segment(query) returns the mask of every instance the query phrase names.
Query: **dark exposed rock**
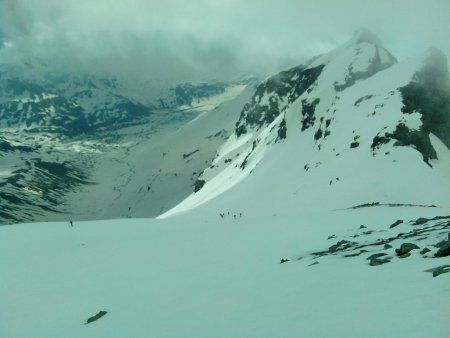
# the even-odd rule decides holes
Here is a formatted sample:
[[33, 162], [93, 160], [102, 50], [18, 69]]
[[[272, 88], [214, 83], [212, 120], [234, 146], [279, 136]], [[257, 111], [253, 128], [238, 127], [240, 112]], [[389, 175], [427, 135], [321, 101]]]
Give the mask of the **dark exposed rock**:
[[379, 148], [382, 145], [388, 143], [390, 139], [388, 137], [382, 136], [378, 136], [378, 135], [374, 137], [372, 142], [371, 149]]
[[374, 254], [368, 257], [367, 260], [369, 260], [369, 265], [372, 266], [376, 266], [391, 262], [391, 257], [387, 256], [388, 257], [384, 257], [388, 254], [384, 253], [376, 253], [378, 254]]
[[314, 115], [316, 106], [320, 102], [320, 98], [317, 98], [311, 102], [305, 101], [307, 100], [302, 100], [302, 115], [303, 117], [301, 122], [302, 126], [301, 130], [304, 131], [313, 125], [316, 119]]
[[449, 242], [445, 240], [443, 240], [433, 245], [434, 247], [439, 248], [443, 247], [444, 246]]
[[357, 106], [362, 102], [366, 100], [369, 100], [375, 96], [373, 95], [367, 95], [363, 97], [362, 97], [355, 101], [354, 106]]
[[388, 255], [385, 253], [375, 253], [377, 254], [373, 254], [366, 258], [368, 260], [376, 259], [380, 257]]
[[185, 159], [200, 151], [200, 149], [197, 149], [189, 153], [181, 155], [183, 156], [183, 159]]
[[311, 266], [319, 264], [319, 262], [317, 261], [314, 262], [308, 265], [309, 266]]
[[406, 253], [398, 256], [400, 258], [405, 258], [410, 256], [412, 254], [409, 252]]
[[318, 140], [322, 137], [323, 133], [320, 127], [319, 128], [314, 135], [314, 139], [317, 141]]
[[423, 248], [420, 252], [421, 255], [425, 255], [427, 253], [431, 251], [429, 248]]
[[355, 148], [359, 147], [360, 143], [359, 145], [359, 142], [355, 142], [357, 141], [353, 142], [350, 144], [350, 148]]
[[426, 270], [424, 271], [427, 272], [431, 272], [433, 275], [433, 277], [436, 277], [440, 275], [445, 273], [449, 273], [450, 271], [450, 265], [443, 265], [438, 267]]
[[408, 253], [412, 250], [416, 249], [420, 249], [419, 248], [416, 244], [412, 243], [403, 243], [400, 248], [396, 249], [395, 252], [396, 252], [398, 256], [402, 256]]
[[361, 225], [360, 228], [361, 229], [367, 228], [367, 226], [363, 225]]
[[400, 146], [414, 146], [416, 150], [421, 153], [425, 162], [429, 164], [429, 160], [433, 159], [437, 159], [437, 155], [435, 150], [432, 145], [429, 137], [429, 133], [424, 132], [422, 128], [419, 130], [410, 129], [403, 123], [399, 123], [393, 133], [386, 133], [386, 136], [398, 141], [393, 145]]
[[447, 243], [440, 247], [438, 251], [434, 254], [434, 257], [445, 257], [450, 256], [450, 241], [447, 241]]
[[[248, 127], [254, 127], [259, 128], [272, 122], [286, 109], [286, 105], [292, 103], [302, 95], [307, 89], [311, 87], [321, 73], [324, 65], [311, 68], [307, 68], [304, 66], [298, 66], [281, 72], [276, 75], [269, 78], [258, 86], [255, 93], [250, 101], [243, 106], [235, 132], [238, 137], [246, 133]], [[267, 97], [268, 104], [261, 104], [263, 97]]]
[[283, 119], [280, 124], [278, 130], [278, 132], [277, 141], [281, 140], [286, 139], [287, 134], [287, 130], [286, 123], [285, 119]]
[[289, 262], [291, 260], [282, 258], [280, 262], [280, 264], [282, 264], [286, 262]]
[[[365, 71], [354, 71], [352, 66], [349, 67], [346, 78], [344, 83], [340, 84], [335, 83], [334, 87], [336, 91], [341, 91], [355, 84], [359, 80], [365, 79], [370, 77], [378, 72], [383, 70], [391, 66], [398, 61], [386, 50], [379, 44], [375, 43], [375, 52], [374, 56], [370, 61], [370, 63]], [[388, 56], [388, 61], [383, 60], [380, 56], [380, 49], [384, 50], [384, 54]], [[366, 41], [366, 38], [357, 38], [361, 41]], [[370, 39], [369, 43], [373, 44], [374, 39]]]
[[402, 112], [407, 115], [418, 111], [421, 115], [422, 126], [419, 131], [428, 137], [430, 132], [435, 135], [450, 148], [450, 82], [447, 57], [442, 52], [436, 49], [430, 49], [428, 57], [422, 69], [415, 74], [412, 81], [407, 85], [400, 89], [403, 101]]
[[360, 250], [359, 252], [351, 254], [344, 255], [344, 257], [354, 257], [359, 256], [363, 253], [367, 252], [367, 250]]
[[332, 253], [336, 252], [337, 251], [343, 251], [354, 246], [355, 244], [356, 243], [352, 242], [346, 240], [342, 240], [333, 245], [329, 247], [329, 252]]
[[197, 179], [194, 186], [194, 192], [198, 192], [205, 184], [206, 183], [205, 180], [199, 179]]
[[403, 223], [403, 220], [397, 220], [397, 221], [390, 225], [389, 228], [393, 228], [397, 226], [398, 226], [398, 225]]
[[426, 223], [430, 220], [426, 218], [422, 218], [422, 217], [414, 221], [413, 225], [421, 225]]
[[392, 248], [392, 245], [388, 244], [385, 244], [384, 247], [384, 249], [388, 249]]
[[107, 314], [107, 311], [100, 311], [100, 312], [93, 316], [89, 318], [88, 319], [85, 324], [88, 324], [93, 322], [101, 318], [102, 317]]

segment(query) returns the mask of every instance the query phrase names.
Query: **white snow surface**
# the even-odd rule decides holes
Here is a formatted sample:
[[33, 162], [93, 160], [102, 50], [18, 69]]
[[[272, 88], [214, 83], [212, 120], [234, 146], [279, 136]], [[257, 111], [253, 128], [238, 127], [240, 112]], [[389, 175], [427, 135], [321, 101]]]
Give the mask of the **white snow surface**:
[[[226, 217], [222, 219], [214, 212], [196, 212], [164, 220], [136, 219], [87, 222], [75, 222], [73, 228], [67, 223], [39, 223], [0, 227], [0, 268], [2, 275], [0, 286], [0, 336], [10, 338], [109, 337], [397, 337], [448, 337], [450, 305], [447, 301], [450, 273], [434, 278], [425, 270], [449, 263], [449, 258], [422, 258], [417, 250], [409, 257], [371, 268], [365, 258], [379, 249], [375, 248], [360, 257], [329, 256], [321, 258], [318, 265], [308, 266], [316, 261], [307, 254], [324, 249], [334, 243], [326, 237], [334, 233], [339, 239], [350, 237], [363, 224], [376, 232], [371, 237], [395, 235], [412, 227], [406, 224], [390, 230], [387, 226], [399, 218], [406, 221], [420, 216], [449, 215], [450, 209], [416, 208], [374, 208], [313, 213], [300, 212], [293, 216], [262, 216], [249, 212], [244, 206], [238, 210], [244, 215], [240, 218]], [[109, 311], [104, 317], [93, 323], [84, 326], [85, 320], [102, 310]], [[289, 263], [279, 264], [280, 258], [291, 259]], [[430, 237], [428, 243], [438, 242], [439, 238]], [[401, 242], [396, 240], [393, 247], [398, 247]]]

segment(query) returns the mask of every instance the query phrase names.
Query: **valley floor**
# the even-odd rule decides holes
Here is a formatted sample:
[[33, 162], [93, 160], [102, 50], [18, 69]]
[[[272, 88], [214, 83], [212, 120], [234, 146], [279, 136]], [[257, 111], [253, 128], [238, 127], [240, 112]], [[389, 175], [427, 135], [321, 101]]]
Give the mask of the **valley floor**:
[[[224, 216], [195, 212], [163, 220], [131, 219], [85, 222], [75, 222], [73, 228], [67, 223], [36, 223], [0, 227], [0, 268], [2, 275], [0, 286], [0, 337], [26, 337], [244, 337], [448, 337], [450, 330], [448, 294], [450, 290], [450, 272], [436, 277], [426, 270], [450, 264], [450, 257], [432, 258], [437, 249], [434, 245], [446, 239], [450, 228], [450, 208], [386, 207], [373, 207], [288, 216], [261, 217], [240, 211], [224, 211]], [[394, 250], [406, 242], [415, 243], [421, 249], [412, 250], [410, 256], [399, 259]], [[370, 267], [367, 257], [376, 253], [385, 253], [389, 263]], [[100, 311], [107, 311], [105, 316], [85, 326], [87, 319]], [[391, 228], [392, 223], [400, 219], [404, 222]], [[419, 253], [426, 247], [432, 250], [425, 254]], [[281, 258], [290, 260], [280, 265]]]

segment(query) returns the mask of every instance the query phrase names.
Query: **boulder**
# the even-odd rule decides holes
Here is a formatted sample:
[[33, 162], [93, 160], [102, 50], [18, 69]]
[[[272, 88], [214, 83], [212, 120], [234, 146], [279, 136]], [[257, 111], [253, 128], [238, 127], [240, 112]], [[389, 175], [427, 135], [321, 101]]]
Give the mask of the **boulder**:
[[447, 241], [447, 243], [440, 247], [438, 251], [434, 254], [434, 257], [446, 257], [450, 255], [450, 241]]
[[415, 249], [419, 249], [419, 248], [416, 244], [412, 243], [403, 243], [400, 248], [395, 250], [398, 256], [402, 256], [408, 253], [412, 250]]
[[381, 265], [387, 263], [389, 263], [391, 259], [391, 257], [387, 256], [388, 257], [383, 257], [387, 255], [386, 253], [376, 253], [378, 254], [374, 254], [366, 258], [369, 260], [369, 265], [372, 266], [376, 266]]
[[431, 272], [433, 275], [433, 277], [436, 277], [440, 275], [445, 273], [449, 273], [450, 271], [450, 265], [443, 265], [438, 267], [426, 270], [424, 271], [427, 272]]
[[397, 220], [397, 221], [390, 225], [389, 228], [393, 228], [397, 226], [398, 226], [398, 225], [403, 223], [403, 220]]
[[100, 312], [95, 315], [89, 318], [88, 319], [86, 323], [84, 324], [88, 324], [95, 321], [99, 319], [108, 313], [106, 312], [108, 311], [98, 311]]
[[420, 252], [421, 255], [423, 255], [431, 251], [429, 248], [423, 248]]

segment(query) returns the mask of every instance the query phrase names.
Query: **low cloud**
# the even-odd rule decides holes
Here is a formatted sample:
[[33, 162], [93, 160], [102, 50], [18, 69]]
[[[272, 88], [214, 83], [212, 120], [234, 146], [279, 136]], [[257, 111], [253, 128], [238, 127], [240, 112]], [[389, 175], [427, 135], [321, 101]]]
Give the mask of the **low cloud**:
[[157, 1], [141, 0], [112, 1], [104, 0], [0, 0], [0, 40], [8, 43], [1, 49], [0, 62], [18, 62], [41, 63], [57, 69], [80, 72], [104, 72], [135, 77], [176, 80], [219, 79], [234, 78], [252, 73], [266, 75], [283, 68], [300, 63], [313, 55], [325, 52], [348, 39], [357, 28], [365, 27], [377, 34], [392, 53], [401, 59], [421, 52], [430, 46], [441, 48], [449, 57], [450, 49], [448, 42], [450, 4], [449, 0], [385, 0], [371, 1], [349, 0], [345, 1], [323, 0], [245, 0], [194, 0], [190, 1], [174, 0]]

